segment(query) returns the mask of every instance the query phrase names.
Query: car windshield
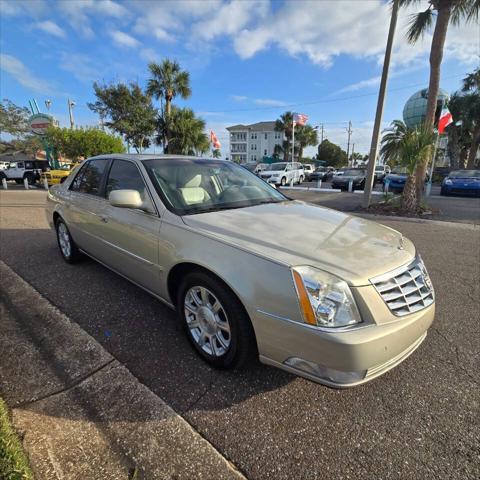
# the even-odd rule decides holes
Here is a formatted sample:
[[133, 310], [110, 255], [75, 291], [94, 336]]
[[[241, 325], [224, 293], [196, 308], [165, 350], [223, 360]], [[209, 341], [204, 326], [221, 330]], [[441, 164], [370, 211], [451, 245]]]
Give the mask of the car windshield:
[[347, 176], [361, 176], [365, 175], [365, 170], [350, 169], [346, 169], [345, 171], [344, 169], [344, 175]]
[[317, 172], [322, 172], [326, 171], [326, 168], [324, 167], [318, 167], [314, 170]]
[[457, 170], [459, 171], [454, 171], [449, 174], [450, 179], [451, 178], [480, 178], [480, 170]]
[[384, 167], [382, 166], [377, 166], [376, 168], [375, 166], [375, 171], [384, 171]]
[[267, 170], [280, 171], [281, 169], [281, 171], [285, 170], [287, 164], [285, 163], [275, 163], [268, 166]]
[[391, 172], [391, 173], [401, 175], [406, 175], [407, 173], [406, 167], [395, 167]]
[[184, 215], [228, 209], [249, 207], [265, 203], [275, 203], [289, 200], [284, 195], [249, 171], [231, 162], [220, 160], [174, 158], [170, 159], [156, 159], [142, 161], [157, 191], [162, 199], [171, 210], [180, 215]]

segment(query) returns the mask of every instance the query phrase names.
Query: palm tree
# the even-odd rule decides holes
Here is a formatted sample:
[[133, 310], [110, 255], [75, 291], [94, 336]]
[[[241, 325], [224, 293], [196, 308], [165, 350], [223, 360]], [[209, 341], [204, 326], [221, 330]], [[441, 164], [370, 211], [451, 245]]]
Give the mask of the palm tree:
[[[418, 207], [416, 191], [416, 178], [415, 171], [418, 163], [426, 161], [431, 154], [435, 139], [435, 135], [431, 129], [424, 125], [413, 129], [407, 128], [403, 122], [397, 120], [394, 121], [392, 130], [385, 134], [382, 139], [381, 153], [384, 157], [385, 161], [405, 166], [408, 173], [408, 177], [402, 195], [402, 208], [411, 212], [415, 212]], [[424, 179], [422, 179], [422, 188], [423, 184]]]
[[213, 158], [221, 158], [221, 153], [220, 149], [213, 149], [212, 154]]
[[[151, 62], [148, 67], [150, 71], [151, 77], [148, 81], [147, 86], [147, 94], [148, 94], [161, 102], [161, 115], [167, 120], [171, 113], [172, 102], [177, 95], [184, 99], [190, 97], [191, 93], [189, 73], [182, 70], [178, 62], [166, 59], [160, 64]], [[168, 151], [168, 143], [170, 139], [168, 125], [168, 121], [165, 121], [167, 127], [165, 131], [165, 136], [163, 139], [164, 149]], [[165, 101], [165, 110], [163, 103]]]
[[[426, 10], [413, 15], [407, 33], [407, 38], [410, 43], [415, 43], [431, 28], [436, 16], [430, 52], [430, 75], [428, 91], [426, 118], [424, 123], [426, 128], [433, 129], [437, 105], [440, 77], [440, 72], [446, 36], [449, 24], [459, 25], [463, 22], [476, 21], [480, 10], [480, 2], [476, 0], [429, 0], [429, 4]], [[417, 197], [420, 201], [423, 188], [423, 179], [426, 173], [428, 158], [419, 163], [416, 172], [417, 180]], [[423, 2], [423, 0], [399, 0], [400, 6], [406, 7]]]
[[286, 140], [283, 141], [282, 150], [284, 156], [284, 160], [286, 163], [289, 159], [289, 156], [291, 149], [292, 132], [293, 120], [293, 113], [290, 111], [288, 111], [283, 114], [276, 120], [275, 125], [275, 130], [284, 133]]
[[207, 136], [204, 132], [205, 128], [205, 122], [203, 119], [196, 117], [194, 112], [190, 109], [186, 108], [178, 108], [173, 106], [171, 110], [170, 115], [166, 120], [161, 117], [159, 119], [157, 143], [160, 143], [164, 136], [165, 129], [168, 129], [170, 137], [169, 144], [169, 153], [188, 155], [196, 155], [205, 153], [210, 149], [210, 144]]
[[466, 104], [466, 116], [472, 127], [472, 138], [471, 145], [468, 157], [468, 161], [467, 168], [474, 168], [478, 151], [480, 144], [480, 66], [472, 73], [467, 75], [463, 80], [463, 84], [462, 91], [467, 93], [464, 96]]
[[314, 146], [318, 144], [318, 136], [317, 131], [312, 126], [308, 125], [296, 127], [295, 134], [295, 143], [298, 144], [298, 158], [300, 162], [303, 156], [303, 151], [305, 147], [310, 146]]

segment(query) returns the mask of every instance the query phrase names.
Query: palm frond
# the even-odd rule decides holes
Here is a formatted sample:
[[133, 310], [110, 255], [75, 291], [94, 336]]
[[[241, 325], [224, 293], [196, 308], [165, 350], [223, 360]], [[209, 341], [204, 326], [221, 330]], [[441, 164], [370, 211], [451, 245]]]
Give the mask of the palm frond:
[[480, 0], [461, 0], [453, 6], [451, 16], [451, 23], [457, 26], [464, 22], [466, 23], [473, 22], [477, 22], [479, 17], [480, 11]]
[[430, 6], [428, 9], [422, 12], [415, 14], [410, 15], [410, 19], [406, 35], [409, 43], [416, 43], [427, 31], [431, 26], [433, 22], [433, 12]]

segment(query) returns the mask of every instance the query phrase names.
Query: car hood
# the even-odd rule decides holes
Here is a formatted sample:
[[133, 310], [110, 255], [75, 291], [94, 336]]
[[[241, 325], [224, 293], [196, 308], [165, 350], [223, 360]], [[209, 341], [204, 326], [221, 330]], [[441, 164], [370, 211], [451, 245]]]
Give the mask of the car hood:
[[399, 182], [405, 182], [407, 178], [408, 177], [404, 175], [390, 174], [386, 177], [389, 180], [393, 180]]
[[457, 177], [453, 178], [447, 178], [452, 181], [452, 183], [464, 183], [479, 184], [480, 186], [480, 178], [464, 177], [466, 178]]
[[352, 285], [358, 286], [368, 284], [368, 279], [394, 269], [411, 261], [415, 254], [415, 247], [397, 231], [373, 222], [326, 208], [298, 201], [288, 201], [238, 209], [226, 210], [186, 216], [182, 217], [185, 224], [195, 230], [270, 259], [292, 266], [297, 265], [308, 265], [323, 269], [342, 278]]

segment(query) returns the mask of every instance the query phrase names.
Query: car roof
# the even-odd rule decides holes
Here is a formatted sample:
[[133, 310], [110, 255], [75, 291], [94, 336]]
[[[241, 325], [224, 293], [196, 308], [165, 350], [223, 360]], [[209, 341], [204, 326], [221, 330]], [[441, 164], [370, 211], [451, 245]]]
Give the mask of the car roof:
[[185, 155], [165, 154], [122, 154], [112, 153], [110, 154], [106, 154], [90, 157], [86, 160], [108, 159], [131, 160], [141, 161], [146, 160], [176, 159], [180, 160], [184, 160], [211, 161], [228, 161], [228, 160], [208, 158], [192, 156]]

